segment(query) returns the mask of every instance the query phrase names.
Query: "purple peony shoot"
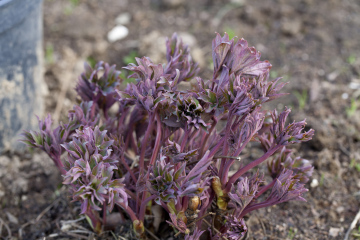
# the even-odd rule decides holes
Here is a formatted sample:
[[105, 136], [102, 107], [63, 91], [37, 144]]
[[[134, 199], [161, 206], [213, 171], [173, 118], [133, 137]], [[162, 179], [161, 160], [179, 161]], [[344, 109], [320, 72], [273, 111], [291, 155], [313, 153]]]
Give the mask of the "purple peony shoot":
[[[124, 68], [132, 72], [136, 82], [128, 84], [125, 89], [121, 88], [120, 71], [106, 63], [100, 62], [93, 69], [86, 63], [84, 72], [79, 78], [76, 90], [83, 101], [68, 113], [68, 121], [53, 129], [50, 115], [39, 122], [39, 131], [24, 132], [22, 141], [30, 146], [44, 150], [54, 162], [63, 176], [63, 183], [68, 186], [72, 200], [80, 203], [82, 212], [90, 220], [91, 226], [98, 233], [106, 229], [106, 216], [117, 210], [130, 219], [136, 236], [142, 239], [148, 238], [145, 229], [158, 229], [151, 226], [156, 223], [153, 217], [145, 217], [154, 214], [152, 206], [159, 205], [167, 215], [164, 219], [174, 231], [174, 235], [190, 240], [196, 240], [208, 237], [212, 239], [240, 239], [248, 232], [244, 216], [258, 209], [293, 200], [305, 201], [303, 194], [308, 190], [303, 186], [311, 176], [313, 169], [309, 161], [293, 155], [290, 145], [311, 140], [315, 130], [305, 131], [305, 121], [287, 123], [290, 108], [280, 112], [263, 110], [261, 106], [285, 94], [279, 92], [285, 84], [279, 79], [269, 79], [271, 63], [260, 60], [261, 54], [243, 39], [230, 39], [226, 33], [222, 38], [218, 33], [212, 43], [212, 54], [214, 66], [213, 78], [203, 79], [197, 75], [198, 65], [192, 60], [189, 49], [176, 34], [166, 41], [166, 64], [153, 63], [148, 57], [136, 58], [137, 64], [131, 64]], [[251, 141], [264, 149], [263, 155], [257, 159], [243, 159], [239, 157]], [[253, 169], [266, 160], [271, 181], [265, 181], [264, 174]], [[185, 90], [177, 88], [185, 82], [191, 82], [192, 88]], [[233, 164], [241, 160], [241, 165], [236, 169]]]

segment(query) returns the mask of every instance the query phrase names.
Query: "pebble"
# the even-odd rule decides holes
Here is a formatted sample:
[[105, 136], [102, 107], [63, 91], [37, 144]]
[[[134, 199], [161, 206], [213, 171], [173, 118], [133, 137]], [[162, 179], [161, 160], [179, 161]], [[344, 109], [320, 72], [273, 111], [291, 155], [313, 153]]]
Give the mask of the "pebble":
[[335, 71], [331, 73], [327, 76], [327, 78], [329, 81], [333, 81], [338, 77], [339, 73], [336, 71]]
[[325, 71], [323, 69], [319, 69], [317, 72], [319, 76], [324, 76], [325, 75]]
[[354, 80], [354, 79], [350, 82], [349, 87], [349, 88], [354, 89], [360, 89], [360, 85], [359, 80]]
[[345, 208], [342, 206], [340, 206], [336, 208], [336, 212], [339, 214], [345, 211]]
[[129, 24], [131, 20], [131, 16], [130, 13], [124, 12], [126, 13], [121, 13], [120, 16], [119, 14], [115, 20], [116, 24], [119, 25], [125, 25]]
[[191, 54], [192, 56], [194, 61], [198, 63], [201, 68], [205, 67], [206, 64], [203, 51], [200, 48], [196, 47], [191, 50]]
[[177, 35], [181, 38], [183, 42], [184, 43], [190, 47], [190, 48], [196, 45], [197, 43], [197, 41], [194, 35], [190, 34], [186, 32], [181, 32]]
[[348, 99], [349, 95], [348, 93], [343, 93], [341, 96], [343, 97], [341, 98], [345, 100]]
[[113, 29], [108, 32], [107, 37], [109, 42], [115, 42], [119, 40], [123, 39], [127, 36], [129, 32], [128, 28], [122, 25], [118, 25], [113, 28]]
[[312, 179], [310, 186], [313, 188], [317, 187], [318, 185], [319, 187], [319, 183], [317, 179]]
[[284, 34], [295, 35], [299, 33], [301, 29], [302, 25], [302, 24], [301, 20], [297, 19], [285, 19], [281, 24], [281, 29]]
[[330, 227], [329, 231], [329, 235], [333, 237], [337, 237], [342, 229], [340, 228], [336, 228]]

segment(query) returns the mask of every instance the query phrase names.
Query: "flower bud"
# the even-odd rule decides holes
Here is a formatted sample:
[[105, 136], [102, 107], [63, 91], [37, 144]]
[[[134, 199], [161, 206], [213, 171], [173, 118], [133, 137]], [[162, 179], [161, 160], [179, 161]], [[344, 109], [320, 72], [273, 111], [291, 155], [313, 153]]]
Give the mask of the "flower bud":
[[214, 191], [216, 195], [217, 199], [217, 204], [218, 208], [222, 210], [226, 210], [227, 208], [228, 202], [229, 200], [227, 194], [224, 193], [222, 189], [221, 184], [219, 177], [214, 177], [212, 180], [211, 184], [212, 188]]
[[213, 189], [217, 197], [222, 196], [223, 194], [222, 188], [221, 187], [221, 183], [219, 177], [217, 177], [217, 176], [213, 178], [211, 182], [212, 189]]
[[142, 235], [144, 232], [144, 226], [142, 221], [136, 220], [134, 221], [133, 222], [133, 226], [135, 234], [138, 236]]
[[188, 205], [188, 208], [193, 211], [197, 210], [199, 205], [201, 204], [201, 201], [199, 197], [197, 196], [190, 198]]

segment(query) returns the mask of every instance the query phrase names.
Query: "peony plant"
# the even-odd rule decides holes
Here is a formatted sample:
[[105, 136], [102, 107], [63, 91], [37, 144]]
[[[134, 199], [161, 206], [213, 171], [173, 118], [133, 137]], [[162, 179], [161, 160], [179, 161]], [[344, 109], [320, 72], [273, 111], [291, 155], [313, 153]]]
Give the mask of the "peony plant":
[[[159, 205], [166, 214], [165, 220], [174, 230], [174, 235], [193, 240], [202, 238], [217, 239], [241, 239], [247, 232], [244, 216], [258, 209], [293, 200], [305, 201], [303, 194], [308, 191], [304, 185], [312, 174], [313, 168], [308, 160], [293, 156], [290, 145], [310, 140], [315, 130], [304, 131], [305, 121], [286, 123], [290, 110], [286, 108], [283, 112], [262, 110], [262, 105], [285, 94], [279, 92], [285, 84], [276, 79], [269, 80], [270, 62], [260, 60], [260, 53], [243, 39], [230, 39], [226, 33], [221, 37], [218, 33], [212, 43], [213, 75], [211, 79], [204, 79], [198, 76], [198, 66], [191, 58], [189, 48], [174, 34], [166, 43], [166, 64], [155, 64], [148, 57], [136, 58], [137, 64], [130, 64], [124, 68], [134, 73], [130, 77], [136, 79], [136, 83], [129, 83], [124, 90], [121, 86], [120, 72], [106, 63], [100, 62], [93, 68], [85, 63], [85, 71], [80, 76], [75, 90], [82, 99], [69, 113], [67, 123], [61, 123], [54, 129], [50, 115], [39, 122], [40, 131], [30, 131], [24, 132], [22, 141], [32, 147], [41, 149], [49, 155], [61, 173], [73, 200], [81, 204], [81, 214], [86, 216], [94, 230], [99, 233], [106, 227], [106, 217], [113, 211], [119, 211], [132, 220], [134, 232], [139, 239], [147, 239], [145, 228], [151, 228], [155, 221], [145, 216], [154, 215], [152, 206]], [[250, 142], [258, 142], [265, 152], [257, 159], [241, 159], [241, 155]], [[257, 167], [266, 160], [271, 181], [267, 181]], [[180, 91], [178, 86], [185, 82], [192, 82], [192, 88]]]

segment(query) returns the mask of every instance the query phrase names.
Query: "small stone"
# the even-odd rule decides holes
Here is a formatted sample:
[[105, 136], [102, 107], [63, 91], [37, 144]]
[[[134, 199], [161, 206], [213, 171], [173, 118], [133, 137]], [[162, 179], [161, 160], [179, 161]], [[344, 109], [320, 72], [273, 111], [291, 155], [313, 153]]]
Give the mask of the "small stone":
[[10, 161], [11, 161], [10, 158], [4, 155], [2, 156], [0, 156], [0, 163], [2, 166], [6, 166], [9, 165]]
[[329, 234], [331, 237], [337, 237], [339, 234], [341, 230], [340, 228], [336, 228], [330, 227]]
[[118, 25], [113, 28], [113, 29], [108, 32], [107, 37], [109, 42], [115, 42], [119, 40], [123, 39], [128, 35], [129, 31], [127, 27], [120, 25]]
[[181, 32], [177, 35], [182, 39], [183, 43], [184, 43], [190, 47], [192, 47], [196, 45], [197, 44], [197, 40], [196, 39], [193, 35], [186, 32]]
[[24, 202], [29, 198], [25, 195], [22, 195], [21, 197], [21, 201]]
[[61, 231], [66, 232], [72, 228], [72, 225], [70, 224], [65, 224], [61, 226]]
[[11, 189], [12, 193], [17, 194], [18, 194], [22, 193], [27, 192], [28, 188], [28, 182], [25, 178], [21, 177], [19, 177], [14, 181], [13, 181], [11, 185]]
[[205, 67], [206, 62], [205, 61], [204, 54], [202, 50], [199, 48], [197, 47], [192, 49], [191, 54], [193, 58], [194, 61], [198, 63], [201, 68]]
[[299, 33], [300, 32], [302, 23], [301, 20], [297, 19], [293, 19], [289, 20], [290, 19], [285, 19], [281, 24], [281, 29], [284, 34], [291, 35], [295, 35]]
[[331, 73], [327, 76], [327, 78], [329, 81], [333, 81], [338, 77], [339, 73], [336, 71], [335, 71]]
[[8, 212], [6, 212], [8, 218], [11, 223], [18, 224], [19, 223], [17, 218], [15, 216]]
[[318, 75], [320, 76], [324, 76], [325, 75], [325, 71], [323, 69], [319, 69], [317, 72]]
[[349, 87], [349, 88], [354, 89], [360, 89], [360, 83], [358, 79], [354, 79], [350, 82]]
[[317, 187], [318, 185], [319, 187], [319, 183], [317, 179], [313, 179], [311, 182], [310, 186], [313, 188]]
[[340, 213], [344, 212], [345, 208], [342, 206], [340, 206], [336, 208], [336, 212], [340, 214]]
[[118, 16], [115, 20], [116, 24], [119, 25], [125, 25], [130, 23], [131, 17], [130, 13], [126, 13], [128, 12], [124, 13], [123, 13], [119, 15]]
[[345, 100], [348, 99], [349, 95], [348, 93], [343, 93], [341, 96], [343, 97], [341, 98]]

